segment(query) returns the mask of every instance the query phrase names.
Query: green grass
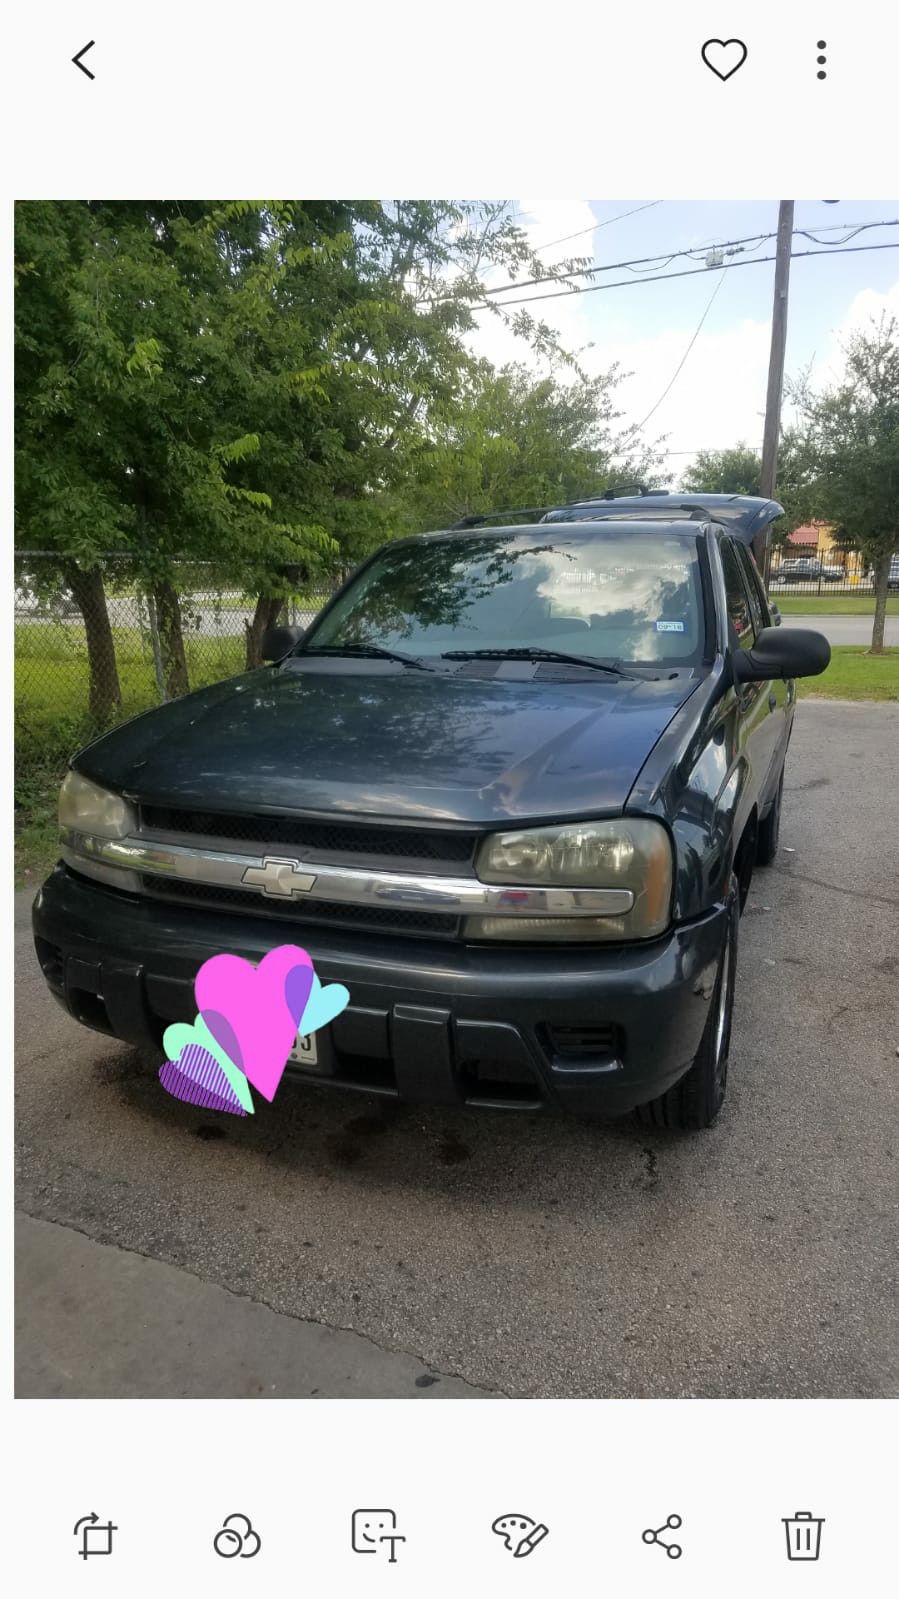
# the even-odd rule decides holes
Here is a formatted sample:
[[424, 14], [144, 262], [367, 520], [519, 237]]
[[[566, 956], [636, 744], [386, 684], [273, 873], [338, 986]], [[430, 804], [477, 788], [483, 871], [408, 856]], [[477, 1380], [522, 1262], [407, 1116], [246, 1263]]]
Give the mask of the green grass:
[[799, 695], [807, 698], [824, 697], [864, 701], [899, 701], [899, 647], [887, 648], [882, 655], [869, 655], [864, 646], [841, 645], [832, 647], [830, 666], [819, 676], [798, 680], [797, 687]]
[[[35, 737], [45, 725], [54, 727], [62, 720], [83, 720], [87, 709], [89, 676], [86, 647], [80, 630], [51, 623], [18, 625], [15, 630], [15, 705], [17, 722], [24, 722]], [[138, 629], [113, 628], [124, 718], [158, 704], [152, 655]], [[185, 647], [191, 688], [201, 687], [244, 670], [245, 646], [243, 637], [196, 638], [185, 632]]]
[[[27, 623], [15, 628], [15, 877], [18, 886], [39, 882], [56, 858], [56, 801], [69, 757], [96, 733], [87, 713], [89, 677], [86, 649], [80, 630], [55, 623]], [[158, 704], [152, 656], [138, 629], [114, 628], [123, 719]], [[194, 638], [184, 635], [191, 687], [198, 688], [240, 672], [245, 666], [244, 638]]]
[[[826, 592], [820, 595], [774, 593], [771, 597], [778, 606], [783, 615], [796, 614], [874, 616], [874, 596], [861, 594], [857, 596], [842, 594], [829, 596]], [[887, 598], [887, 615], [899, 615], [899, 596]]]

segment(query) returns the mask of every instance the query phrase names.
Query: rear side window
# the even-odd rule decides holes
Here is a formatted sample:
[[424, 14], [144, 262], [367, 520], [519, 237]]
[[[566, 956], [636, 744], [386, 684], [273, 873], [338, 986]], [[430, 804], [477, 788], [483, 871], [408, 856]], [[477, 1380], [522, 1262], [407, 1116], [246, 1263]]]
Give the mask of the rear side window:
[[756, 633], [770, 624], [770, 616], [763, 584], [755, 560], [749, 547], [741, 543], [733, 546], [736, 555], [741, 567], [747, 588], [753, 621]]
[[746, 585], [734, 545], [730, 539], [721, 539], [720, 547], [725, 583], [730, 640], [732, 647], [751, 649], [755, 642], [756, 634]]

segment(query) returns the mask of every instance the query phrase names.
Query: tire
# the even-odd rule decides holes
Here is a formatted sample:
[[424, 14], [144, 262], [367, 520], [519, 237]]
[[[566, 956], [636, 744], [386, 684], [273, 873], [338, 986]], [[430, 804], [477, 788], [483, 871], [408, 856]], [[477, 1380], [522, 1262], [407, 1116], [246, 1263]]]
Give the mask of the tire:
[[784, 768], [782, 768], [775, 799], [767, 815], [760, 823], [758, 829], [755, 860], [757, 865], [764, 867], [773, 863], [778, 851], [784, 780]]
[[717, 1118], [725, 1099], [735, 983], [739, 920], [739, 888], [736, 878], [732, 877], [728, 908], [727, 929], [712, 1000], [701, 1043], [691, 1066], [683, 1077], [664, 1094], [635, 1110], [636, 1121], [643, 1127], [690, 1131], [709, 1128]]

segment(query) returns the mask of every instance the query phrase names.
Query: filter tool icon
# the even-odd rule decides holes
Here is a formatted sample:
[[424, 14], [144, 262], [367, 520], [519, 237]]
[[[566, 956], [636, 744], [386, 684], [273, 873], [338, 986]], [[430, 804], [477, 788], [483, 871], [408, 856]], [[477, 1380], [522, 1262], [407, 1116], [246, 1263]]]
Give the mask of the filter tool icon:
[[786, 1530], [787, 1552], [789, 1561], [817, 1561], [820, 1555], [821, 1533], [825, 1518], [816, 1518], [809, 1512], [796, 1512], [793, 1518], [782, 1518]]

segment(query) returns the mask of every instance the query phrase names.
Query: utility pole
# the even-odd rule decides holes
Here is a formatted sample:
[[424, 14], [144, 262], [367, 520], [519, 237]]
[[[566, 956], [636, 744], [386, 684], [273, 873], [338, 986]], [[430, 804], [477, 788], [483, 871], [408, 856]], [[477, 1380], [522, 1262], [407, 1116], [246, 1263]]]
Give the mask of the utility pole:
[[[761, 495], [773, 499], [776, 486], [787, 325], [788, 295], [794, 214], [794, 201], [780, 201], [779, 208], [769, 364], [761, 471]], [[756, 560], [766, 576], [770, 562], [769, 536], [767, 529], [754, 540]]]

